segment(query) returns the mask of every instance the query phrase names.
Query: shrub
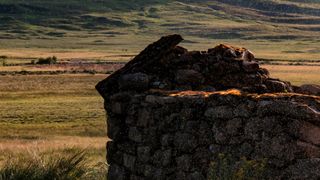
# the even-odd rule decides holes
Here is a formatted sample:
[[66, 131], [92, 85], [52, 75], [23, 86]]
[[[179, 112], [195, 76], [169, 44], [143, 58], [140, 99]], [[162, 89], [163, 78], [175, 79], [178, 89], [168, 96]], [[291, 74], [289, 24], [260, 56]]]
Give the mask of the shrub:
[[2, 61], [2, 66], [7, 66], [8, 65], [6, 60], [8, 57], [9, 56], [1, 55], [0, 58]]
[[52, 56], [52, 57], [43, 58], [39, 58], [37, 64], [56, 64], [57, 62], [57, 57], [56, 56]]
[[22, 180], [51, 180], [62, 179], [66, 180], [71, 179], [78, 179], [84, 177], [86, 173], [86, 169], [85, 162], [86, 162], [85, 155], [86, 155], [85, 151], [81, 150], [73, 149], [68, 154], [64, 154], [42, 155], [32, 154], [16, 156], [10, 155], [4, 163], [3, 167], [0, 170], [0, 180], [13, 180], [17, 179]]
[[2, 66], [7, 66], [8, 65], [6, 60], [4, 58], [2, 61]]
[[102, 64], [104, 63], [100, 60], [97, 60], [95, 64]]
[[95, 70], [87, 70], [87, 69], [82, 72], [87, 73], [88, 73], [93, 75], [97, 73]]
[[29, 74], [30, 72], [24, 69], [23, 68], [20, 72], [20, 74], [25, 75]]

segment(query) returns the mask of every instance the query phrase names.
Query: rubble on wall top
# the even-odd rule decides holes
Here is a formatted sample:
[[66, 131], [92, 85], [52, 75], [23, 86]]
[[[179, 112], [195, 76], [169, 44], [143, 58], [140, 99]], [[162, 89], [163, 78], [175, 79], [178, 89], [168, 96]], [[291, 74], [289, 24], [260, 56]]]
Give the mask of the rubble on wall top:
[[267, 69], [261, 68], [255, 58], [253, 53], [249, 50], [245, 48], [240, 48], [228, 45], [221, 44], [206, 51], [190, 51], [178, 45], [183, 39], [180, 35], [172, 35], [163, 37], [159, 40], [151, 44], [138, 55], [123, 67], [98, 84], [96, 88], [103, 97], [106, 98], [115, 93], [123, 91], [140, 92], [146, 91], [152, 89], [157, 89], [167, 91], [173, 90], [178, 91], [201, 91], [212, 92], [221, 90], [238, 89], [244, 92], [256, 93], [293, 92], [292, 86], [287, 82], [271, 78]]

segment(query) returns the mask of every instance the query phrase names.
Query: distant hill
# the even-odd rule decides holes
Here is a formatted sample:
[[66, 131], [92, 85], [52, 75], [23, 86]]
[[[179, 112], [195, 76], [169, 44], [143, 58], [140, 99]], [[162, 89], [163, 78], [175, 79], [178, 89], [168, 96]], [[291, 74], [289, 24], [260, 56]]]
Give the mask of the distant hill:
[[[102, 48], [110, 46], [128, 49], [133, 47], [121, 46], [135, 42], [136, 48], [140, 48], [135, 40], [142, 38], [150, 42], [164, 34], [179, 33], [189, 40], [184, 42], [194, 47], [199, 42], [205, 43], [212, 40], [217, 41], [248, 41], [272, 43], [287, 41], [294, 44], [298, 41], [310, 44], [319, 44], [320, 30], [320, 0], [181, 0], [177, 1], [167, 0], [49, 0], [0, 0], [0, 39], [13, 42], [7, 44], [1, 43], [2, 47], [15, 46], [27, 46], [21, 42], [29, 40], [28, 47], [60, 47], [59, 43], [52, 44], [49, 40], [55, 41], [65, 39], [65, 43], [61, 47], [79, 48], [92, 46]], [[78, 40], [81, 46], [73, 42]], [[317, 50], [309, 48], [310, 52]]]

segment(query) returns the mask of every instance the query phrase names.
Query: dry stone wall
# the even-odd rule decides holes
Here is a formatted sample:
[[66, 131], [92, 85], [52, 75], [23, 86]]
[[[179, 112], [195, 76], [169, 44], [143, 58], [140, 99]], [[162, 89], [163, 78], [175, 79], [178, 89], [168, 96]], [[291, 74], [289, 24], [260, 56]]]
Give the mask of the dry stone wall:
[[311, 97], [291, 94], [256, 95], [248, 94], [242, 94], [235, 90], [225, 92], [207, 93], [200, 92], [196, 93], [190, 92], [168, 94], [146, 93], [132, 95], [127, 93], [118, 93], [111, 97], [111, 105], [108, 118], [108, 135], [113, 141], [108, 142], [108, 163], [110, 164], [109, 179], [208, 179], [209, 163], [218, 161], [219, 154], [223, 153], [231, 156], [235, 164], [243, 158], [261, 160], [266, 158], [267, 166], [264, 177], [279, 179], [285, 178], [316, 179], [320, 177], [320, 127], [320, 115], [315, 111], [320, 111], [320, 99]]
[[[162, 38], [149, 46], [125, 66], [97, 85], [97, 89], [105, 100], [105, 106], [108, 116], [107, 123], [108, 135], [111, 140], [107, 145], [107, 159], [109, 166], [108, 179], [112, 180], [141, 179], [209, 179], [226, 175], [231, 177], [234, 169], [243, 169], [242, 165], [245, 158], [249, 163], [253, 161], [263, 164], [260, 169], [254, 169], [260, 172], [251, 174], [250, 178], [261, 179], [320, 179], [320, 97], [293, 93], [294, 89], [288, 82], [270, 78], [267, 70], [259, 67], [258, 63], [254, 61], [254, 56], [248, 49], [222, 45], [204, 52], [190, 51], [176, 45], [183, 39], [178, 34]], [[222, 154], [233, 160], [228, 164], [220, 163]], [[237, 171], [235, 178], [241, 176], [241, 171]]]

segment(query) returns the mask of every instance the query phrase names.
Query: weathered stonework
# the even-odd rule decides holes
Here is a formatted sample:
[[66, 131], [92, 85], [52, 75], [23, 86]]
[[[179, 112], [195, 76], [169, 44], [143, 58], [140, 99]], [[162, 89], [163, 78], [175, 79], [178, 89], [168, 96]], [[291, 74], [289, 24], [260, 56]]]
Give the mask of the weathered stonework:
[[320, 97], [293, 93], [290, 83], [270, 78], [267, 70], [260, 68], [250, 51], [221, 45], [204, 52], [189, 52], [185, 49], [175, 46], [183, 39], [176, 34], [162, 39], [146, 48], [143, 52], [121, 69], [97, 85], [98, 90], [105, 100], [105, 106], [108, 116], [108, 137], [113, 140], [107, 143], [107, 160], [110, 165], [108, 176], [109, 180], [144, 179], [193, 179], [198, 180], [210, 178], [210, 163], [219, 161], [219, 156], [224, 153], [232, 158], [235, 166], [245, 157], [249, 160], [266, 160], [266, 166], [262, 177], [268, 179], [320, 179]]

